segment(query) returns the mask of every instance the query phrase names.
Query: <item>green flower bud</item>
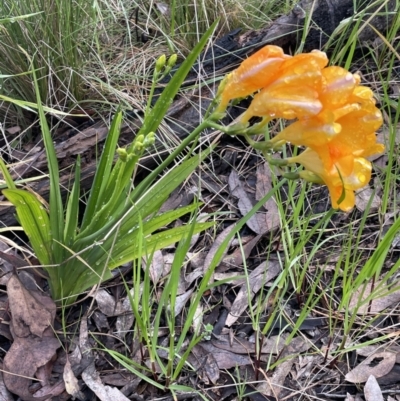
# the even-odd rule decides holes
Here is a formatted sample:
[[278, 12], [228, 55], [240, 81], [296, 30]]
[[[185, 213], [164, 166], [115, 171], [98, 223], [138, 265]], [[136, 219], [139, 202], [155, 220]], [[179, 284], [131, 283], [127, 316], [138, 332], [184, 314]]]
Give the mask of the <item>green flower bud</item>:
[[232, 74], [231, 72], [230, 74], [228, 74], [224, 77], [219, 86], [217, 91], [216, 98], [220, 97], [222, 93], [223, 92], [226, 85], [231, 78]]
[[172, 54], [168, 60], [167, 65], [170, 69], [171, 68], [176, 64], [177, 58], [177, 54], [173, 54], [173, 56]]
[[140, 156], [142, 153], [144, 149], [144, 145], [143, 142], [135, 141], [134, 146], [132, 152], [132, 154], [136, 156]]
[[135, 139], [135, 143], [138, 142], [143, 143], [144, 139], [145, 141], [145, 137], [142, 133], [141, 135], [138, 135]]
[[147, 148], [153, 146], [155, 143], [155, 134], [154, 132], [150, 132], [145, 138], [143, 144], [145, 148]]
[[[279, 167], [286, 166], [289, 164], [287, 160], [285, 159], [277, 159], [270, 157], [269, 156], [268, 160], [267, 160], [269, 164], [276, 166], [281, 166]], [[295, 178], [298, 179], [299, 177]]]
[[160, 72], [165, 66], [166, 62], [166, 58], [165, 54], [164, 54], [160, 56], [156, 62], [155, 69], [156, 72]]
[[117, 151], [118, 156], [121, 161], [126, 162], [128, 158], [128, 154], [126, 150], [127, 149], [122, 148], [118, 148]]

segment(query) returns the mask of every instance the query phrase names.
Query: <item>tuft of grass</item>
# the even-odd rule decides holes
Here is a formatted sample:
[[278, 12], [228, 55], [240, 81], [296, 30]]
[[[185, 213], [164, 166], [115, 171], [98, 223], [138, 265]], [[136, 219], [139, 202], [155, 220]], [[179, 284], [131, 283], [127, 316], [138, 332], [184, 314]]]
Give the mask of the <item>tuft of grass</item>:
[[[23, 1], [19, 0], [2, 0], [0, 4], [0, 14], [7, 17], [7, 21], [2, 22], [0, 32], [0, 70], [3, 76], [0, 83], [2, 92], [10, 97], [24, 101], [36, 102], [36, 97], [31, 70], [31, 59], [34, 67], [41, 98], [45, 104], [62, 111], [69, 110], [78, 104], [84, 97], [86, 84], [83, 75], [83, 67], [87, 61], [97, 41], [97, 18], [99, 3], [95, 2], [79, 1], [72, 2], [59, 0], [52, 1], [42, 0]], [[4, 116], [6, 112], [4, 105], [1, 110]], [[19, 111], [13, 110], [16, 115]]]

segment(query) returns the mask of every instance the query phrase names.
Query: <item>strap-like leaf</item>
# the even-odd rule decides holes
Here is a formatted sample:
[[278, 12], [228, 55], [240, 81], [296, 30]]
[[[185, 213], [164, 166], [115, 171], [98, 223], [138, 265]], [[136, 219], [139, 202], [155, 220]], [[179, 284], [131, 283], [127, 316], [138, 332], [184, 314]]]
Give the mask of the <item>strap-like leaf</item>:
[[[113, 254], [113, 258], [110, 259], [108, 266], [111, 269], [115, 268], [125, 263], [136, 259], [140, 253], [144, 255], [166, 247], [180, 241], [183, 237], [187, 236], [188, 232], [192, 230], [192, 233], [195, 234], [205, 230], [213, 226], [215, 222], [207, 222], [205, 223], [196, 223], [193, 229], [191, 226], [183, 226], [164, 231], [147, 237], [144, 242], [145, 250], [140, 250], [134, 243], [131, 247], [127, 247], [118, 254]], [[106, 259], [106, 254], [103, 258]]]
[[8, 188], [12, 189], [16, 189], [16, 186], [5, 164], [3, 160], [0, 157], [0, 170], [2, 173], [8, 187]]
[[[164, 201], [168, 198], [169, 194], [183, 182], [209, 153], [212, 149], [208, 149], [200, 154], [186, 160], [172, 169], [162, 177], [145, 193], [133, 204], [128, 204], [124, 211], [121, 211], [120, 215], [116, 215], [105, 224], [103, 221], [98, 231], [85, 236], [85, 232], [81, 232], [77, 237], [77, 241], [74, 245], [74, 250], [79, 251], [97, 241], [101, 241], [104, 237], [115, 229], [123, 235], [133, 227], [137, 226], [140, 218], [144, 219], [158, 210]], [[114, 241], [110, 239], [109, 241], [103, 244], [104, 248], [108, 249]], [[132, 196], [136, 195], [134, 190]]]
[[[34, 80], [34, 84], [37, 102], [38, 111], [42, 135], [45, 146], [49, 174], [50, 184], [49, 207], [51, 234], [55, 241], [52, 245], [54, 262], [61, 262], [63, 259], [64, 250], [59, 244], [63, 241], [64, 229], [64, 219], [63, 212], [64, 212], [59, 181], [59, 168], [54, 145], [46, 118], [44, 112], [44, 107], [41, 102], [40, 92], [35, 70], [32, 61], [31, 63], [31, 67]], [[28, 54], [25, 55], [29, 58]]]
[[3, 193], [11, 203], [15, 206], [19, 221], [30, 241], [36, 256], [42, 265], [49, 265], [53, 263], [52, 238], [49, 217], [44, 207], [34, 195], [28, 191], [17, 189], [4, 189]]
[[75, 239], [77, 229], [79, 213], [79, 206], [80, 184], [81, 168], [80, 157], [78, 156], [75, 167], [75, 175], [73, 187], [68, 200], [65, 217], [64, 243], [67, 247], [71, 246]]
[[[117, 142], [120, 134], [120, 129], [122, 118], [122, 112], [118, 111], [114, 117], [100, 160], [98, 167], [97, 165], [94, 181], [90, 193], [88, 202], [85, 211], [81, 227], [82, 232], [92, 222], [95, 215], [101, 208], [104, 202], [102, 198], [104, 190], [108, 186], [108, 181], [114, 160]], [[118, 197], [120, 194], [116, 194]]]

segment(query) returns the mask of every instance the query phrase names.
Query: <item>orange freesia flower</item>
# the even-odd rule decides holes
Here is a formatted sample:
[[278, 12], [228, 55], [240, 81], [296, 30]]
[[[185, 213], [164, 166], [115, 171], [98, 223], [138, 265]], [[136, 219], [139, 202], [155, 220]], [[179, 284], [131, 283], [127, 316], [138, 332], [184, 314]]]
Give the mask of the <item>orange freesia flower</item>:
[[321, 70], [327, 65], [328, 61], [326, 54], [320, 51], [314, 51], [310, 53], [293, 56], [285, 55], [280, 47], [269, 45], [260, 50], [244, 61], [238, 68], [228, 75], [221, 92], [221, 101], [216, 111], [224, 111], [229, 101], [236, 98], [248, 96], [261, 89], [261, 93], [256, 95], [250, 107], [242, 118], [242, 122], [246, 122], [253, 116], [259, 116], [291, 118], [300, 117], [303, 110], [305, 115], [313, 115], [319, 112], [322, 107], [317, 98], [318, 94], [317, 90], [321, 85]]
[[[355, 196], [354, 191], [367, 185], [371, 177], [371, 172], [372, 168], [370, 162], [364, 158], [358, 157], [353, 159], [353, 169], [346, 175], [339, 173], [340, 169], [334, 166], [329, 170], [326, 169], [322, 161], [317, 153], [308, 147], [306, 150], [299, 155], [288, 159], [288, 163], [298, 163], [303, 165], [306, 169], [299, 174], [307, 179], [307, 173], [311, 172], [320, 178], [328, 188], [330, 195], [333, 208], [339, 208], [344, 211], [349, 211], [354, 207], [355, 201]], [[344, 189], [344, 200], [339, 205], [338, 202], [342, 195]]]
[[323, 106], [321, 112], [310, 118], [300, 119], [287, 127], [271, 140], [272, 144], [282, 141], [289, 142], [299, 146], [306, 146], [317, 152], [325, 168], [329, 171], [334, 166], [340, 169], [340, 173], [345, 175], [353, 171], [354, 157], [364, 157], [383, 152], [384, 145], [376, 143], [376, 130], [382, 125], [382, 115], [375, 105], [372, 90], [358, 85], [359, 79], [358, 75], [353, 75], [338, 67], [329, 67], [323, 70], [324, 83], [322, 89], [320, 99]]
[[[376, 142], [376, 130], [382, 125], [382, 116], [380, 112], [375, 106], [371, 91], [361, 86], [356, 86], [351, 94], [342, 96], [349, 102], [343, 105], [343, 100], [337, 99], [333, 96], [326, 101], [327, 105], [318, 115], [308, 119], [298, 120], [286, 128], [270, 142], [286, 141], [301, 146], [307, 146], [307, 150], [295, 158], [288, 159], [292, 163], [300, 163], [308, 170], [320, 177], [328, 187], [332, 201], [332, 205], [346, 211], [350, 210], [354, 205], [355, 200], [354, 191], [368, 184], [371, 176], [371, 164], [365, 157], [383, 152], [385, 146]], [[344, 188], [346, 197], [339, 206], [338, 201]], [[338, 107], [334, 108], [335, 99]]]
[[260, 93], [256, 94], [250, 106], [241, 117], [241, 122], [246, 122], [253, 116], [265, 117], [269, 119], [278, 118], [292, 119], [299, 118], [306, 118], [316, 115], [323, 109], [323, 105], [319, 97], [322, 87], [322, 69], [329, 63], [325, 53], [320, 51], [314, 51], [307, 54], [300, 54], [284, 61], [275, 77], [274, 81], [267, 86], [263, 86]]
[[220, 105], [218, 107], [217, 111], [224, 111], [230, 100], [251, 95], [256, 91], [268, 85], [275, 80], [278, 73], [284, 60], [292, 58], [288, 55], [285, 55], [282, 49], [278, 46], [268, 45], [258, 51], [241, 63], [241, 65], [228, 76], [223, 88]]
[[[275, 46], [266, 46], [242, 63], [238, 69], [229, 74], [221, 88], [219, 94], [221, 101], [217, 111], [224, 111], [230, 100], [256, 93], [250, 106], [242, 115], [240, 122], [247, 123], [251, 117], [263, 117], [265, 123], [274, 118], [283, 118], [295, 121], [267, 143], [268, 147], [287, 142], [308, 148], [301, 155], [289, 159], [289, 163], [301, 163], [305, 168], [303, 175], [311, 179], [310, 173], [319, 178], [328, 186], [332, 200], [332, 205], [347, 211], [354, 206], [355, 198], [354, 191], [366, 185], [371, 177], [371, 164], [365, 157], [384, 151], [384, 145], [376, 143], [376, 131], [382, 124], [382, 113], [376, 108], [372, 90], [360, 84], [360, 77], [340, 67], [333, 66], [327, 67], [328, 60], [325, 53], [319, 51], [293, 56], [286, 56], [281, 49]], [[346, 199], [337, 205], [344, 189]]]

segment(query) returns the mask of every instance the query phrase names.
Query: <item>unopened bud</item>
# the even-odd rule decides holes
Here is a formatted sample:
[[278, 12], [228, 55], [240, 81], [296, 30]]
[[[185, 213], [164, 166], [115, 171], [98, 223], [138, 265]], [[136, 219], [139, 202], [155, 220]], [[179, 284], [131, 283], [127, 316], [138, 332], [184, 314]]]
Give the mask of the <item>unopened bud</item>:
[[156, 72], [160, 72], [164, 67], [166, 63], [166, 58], [165, 53], [158, 58], [156, 62], [155, 69]]
[[155, 143], [155, 133], [153, 132], [151, 132], [147, 134], [147, 135], [144, 139], [144, 140], [143, 144], [145, 148], [147, 148], [153, 146]]
[[140, 156], [142, 154], [144, 147], [143, 143], [138, 141], [134, 143], [134, 148], [133, 146], [132, 154], [136, 156]]
[[268, 157], [268, 163], [275, 166], [283, 167], [288, 165], [289, 163], [287, 159], [283, 159], [275, 158], [270, 157], [269, 159]]
[[140, 142], [142, 143], [144, 141], [145, 137], [142, 133], [141, 135], [139, 135], [135, 138], [135, 142]]
[[122, 148], [118, 148], [116, 152], [117, 152], [118, 155], [120, 160], [124, 162], [126, 162], [128, 158], [128, 154], [126, 150], [127, 149]]
[[232, 74], [231, 72], [224, 77], [219, 86], [217, 92], [216, 97], [219, 97], [222, 93], [226, 85], [231, 78]]
[[171, 68], [176, 64], [177, 58], [177, 54], [172, 54], [168, 60], [167, 65], [170, 69]]

